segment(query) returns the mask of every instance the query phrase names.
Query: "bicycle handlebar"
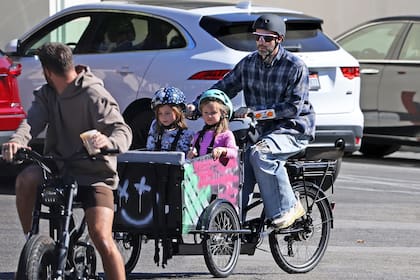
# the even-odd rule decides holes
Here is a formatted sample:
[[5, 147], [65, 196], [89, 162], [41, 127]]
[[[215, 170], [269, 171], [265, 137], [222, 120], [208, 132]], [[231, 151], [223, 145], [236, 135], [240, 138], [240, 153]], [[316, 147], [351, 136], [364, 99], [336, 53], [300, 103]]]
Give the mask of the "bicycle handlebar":
[[[18, 149], [14, 157], [14, 161], [18, 162], [25, 161], [33, 161], [44, 169], [51, 173], [51, 168], [48, 167], [47, 162], [53, 160], [65, 160], [65, 159], [53, 157], [54, 156], [44, 156], [33, 150], [26, 148], [22, 148]], [[120, 149], [101, 149], [100, 153], [98, 154], [105, 155], [115, 155], [120, 153]], [[94, 156], [86, 156], [82, 158], [79, 159], [84, 159], [84, 158], [93, 160], [97, 160], [98, 159]]]

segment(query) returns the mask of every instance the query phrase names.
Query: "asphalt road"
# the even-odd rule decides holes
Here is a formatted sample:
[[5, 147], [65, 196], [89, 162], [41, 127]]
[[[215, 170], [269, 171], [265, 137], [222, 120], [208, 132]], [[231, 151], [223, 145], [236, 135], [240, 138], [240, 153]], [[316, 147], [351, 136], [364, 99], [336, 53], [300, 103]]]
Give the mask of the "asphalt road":
[[[335, 185], [333, 197], [336, 203], [334, 214], [334, 225], [328, 249], [320, 264], [310, 273], [299, 275], [289, 275], [277, 267], [268, 249], [268, 242], [264, 242], [254, 256], [241, 255], [234, 273], [227, 279], [262, 279], [266, 280], [283, 279], [373, 279], [390, 280], [401, 279], [408, 280], [420, 279], [420, 208], [418, 207], [420, 198], [420, 153], [406, 152], [399, 152], [379, 161], [356, 156], [344, 158], [340, 175]], [[12, 279], [17, 265], [19, 253], [24, 241], [14, 207], [14, 196], [10, 183], [2, 183], [0, 189], [0, 270], [0, 279]], [[176, 256], [168, 262], [167, 268], [157, 267], [153, 260], [153, 243], [150, 242], [143, 247], [142, 254], [131, 279], [213, 279], [207, 269], [202, 256]], [[99, 265], [98, 270], [103, 271]]]

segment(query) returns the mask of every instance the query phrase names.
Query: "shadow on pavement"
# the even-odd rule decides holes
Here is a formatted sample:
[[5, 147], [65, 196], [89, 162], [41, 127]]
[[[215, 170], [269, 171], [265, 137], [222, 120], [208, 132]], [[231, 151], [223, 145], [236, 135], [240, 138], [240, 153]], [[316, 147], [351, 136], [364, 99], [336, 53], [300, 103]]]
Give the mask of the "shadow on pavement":
[[348, 156], [343, 157], [343, 161], [349, 162], [362, 163], [368, 163], [380, 165], [388, 165], [406, 167], [420, 167], [420, 153], [418, 154], [418, 158], [410, 157], [406, 157], [405, 154], [400, 152], [401, 153], [395, 153], [391, 155], [393, 156], [389, 156], [382, 158], [377, 158], [367, 157], [359, 154], [355, 154]]
[[[3, 195], [15, 195], [15, 186], [14, 188], [15, 181], [15, 177], [13, 176], [0, 176], [0, 194]], [[0, 278], [0, 280], [4, 279], [2, 278]], [[1, 277], [1, 273], [0, 275]]]
[[201, 277], [206, 278], [213, 278], [208, 274], [210, 273], [190, 273], [192, 272], [186, 273], [179, 272], [177, 273], [131, 273], [127, 279], [133, 280], [142, 279], [184, 279]]

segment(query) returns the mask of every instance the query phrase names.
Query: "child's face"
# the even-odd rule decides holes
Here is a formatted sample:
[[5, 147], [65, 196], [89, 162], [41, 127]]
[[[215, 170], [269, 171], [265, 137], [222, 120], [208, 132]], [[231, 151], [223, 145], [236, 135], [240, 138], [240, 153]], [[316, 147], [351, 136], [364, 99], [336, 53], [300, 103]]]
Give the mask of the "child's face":
[[164, 126], [169, 126], [174, 123], [176, 119], [176, 115], [174, 111], [171, 106], [167, 105], [163, 105], [158, 108], [158, 121]]
[[221, 117], [221, 112], [219, 103], [215, 101], [210, 101], [209, 103], [203, 104], [201, 110], [203, 119], [207, 125], [212, 125], [216, 124], [220, 121]]

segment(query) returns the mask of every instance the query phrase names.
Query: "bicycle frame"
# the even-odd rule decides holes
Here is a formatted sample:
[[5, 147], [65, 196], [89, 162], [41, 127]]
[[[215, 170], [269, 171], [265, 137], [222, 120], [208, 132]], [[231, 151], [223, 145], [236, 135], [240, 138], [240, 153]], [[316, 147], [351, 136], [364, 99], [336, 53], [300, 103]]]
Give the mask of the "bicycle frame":
[[[94, 274], [96, 270], [96, 262], [94, 249], [92, 245], [80, 240], [86, 228], [85, 217], [83, 216], [79, 226], [75, 225], [74, 214], [73, 210], [81, 206], [73, 200], [76, 196], [78, 187], [77, 182], [71, 178], [63, 177], [58, 175], [55, 163], [30, 150], [21, 149], [16, 156], [17, 159], [28, 160], [41, 167], [44, 181], [38, 188], [33, 212], [32, 225], [28, 241], [22, 251], [19, 263], [19, 273], [25, 273], [26, 276], [18, 276], [24, 279], [26, 279], [30, 264], [23, 258], [31, 258], [36, 252], [32, 252], [34, 246], [44, 246], [41, 241], [39, 244], [28, 242], [33, 238], [43, 235], [40, 231], [40, 224], [41, 220], [47, 220], [49, 224], [49, 236], [54, 249], [51, 253], [55, 258], [50, 259], [52, 267], [51, 276], [54, 279], [64, 279], [69, 276], [67, 272], [72, 273], [72, 277], [79, 279], [86, 277], [85, 273]], [[76, 259], [74, 256], [76, 246], [86, 247], [86, 251], [85, 262], [95, 265], [88, 272], [85, 268], [76, 270]], [[44, 249], [47, 255], [49, 249]], [[43, 268], [35, 267], [35, 270]], [[94, 277], [92, 274], [87, 276]]]

